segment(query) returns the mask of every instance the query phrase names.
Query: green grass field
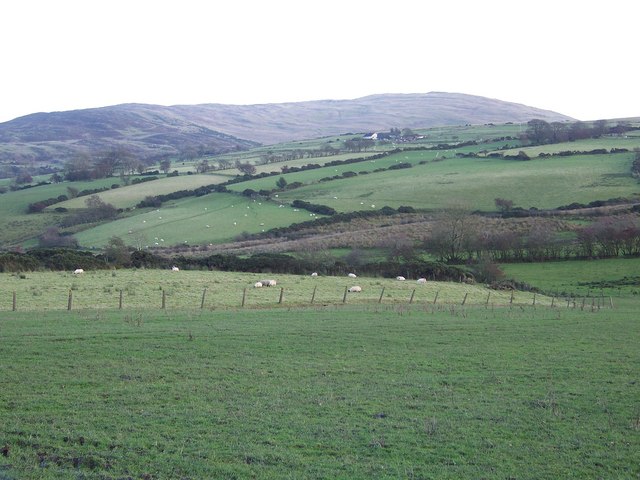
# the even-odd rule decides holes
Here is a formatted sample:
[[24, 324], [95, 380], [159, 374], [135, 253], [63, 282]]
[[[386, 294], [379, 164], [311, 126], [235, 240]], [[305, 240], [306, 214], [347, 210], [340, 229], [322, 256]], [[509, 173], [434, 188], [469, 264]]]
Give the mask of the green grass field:
[[[371, 205], [396, 207], [406, 205], [427, 209], [447, 208], [454, 201], [465, 202], [474, 208], [486, 210], [495, 210], [495, 198], [499, 197], [513, 200], [515, 206], [526, 208], [552, 208], [576, 202], [587, 203], [594, 200], [634, 195], [638, 193], [637, 181], [629, 175], [632, 154], [566, 157], [561, 160], [553, 158], [521, 162], [492, 159], [452, 158], [439, 162], [432, 162], [406, 169], [376, 173], [305, 186], [279, 195], [280, 200], [304, 199], [313, 203], [325, 204], [343, 212], [362, 209]], [[435, 152], [407, 152], [400, 161], [409, 161], [412, 157], [410, 153], [431, 155]], [[322, 176], [322, 169], [302, 173], [308, 176]], [[259, 186], [258, 180], [234, 186]], [[349, 166], [353, 170], [365, 168], [363, 164]]]
[[620, 149], [625, 148], [631, 151], [640, 147], [640, 136], [627, 136], [625, 137], [606, 137], [594, 139], [586, 139], [554, 144], [534, 146], [530, 147], [522, 147], [515, 149], [502, 151], [503, 155], [517, 155], [520, 150], [524, 151], [531, 157], [538, 157], [541, 153], [552, 154], [564, 151], [589, 151], [603, 148], [609, 150], [616, 148]]
[[[13, 309], [13, 292], [15, 292], [18, 311], [67, 310], [70, 290], [72, 294], [72, 309], [82, 310], [119, 308], [120, 290], [123, 295], [123, 308], [160, 310], [164, 291], [166, 309], [200, 309], [203, 293], [206, 289], [204, 309], [227, 309], [240, 307], [245, 294], [245, 308], [286, 307], [310, 305], [313, 296], [315, 304], [342, 305], [344, 300], [349, 305], [407, 304], [411, 301], [417, 305], [451, 305], [473, 305], [502, 306], [512, 304], [516, 306], [532, 306], [534, 302], [533, 294], [525, 292], [514, 292], [512, 301], [510, 292], [487, 290], [484, 286], [445, 282], [429, 282], [421, 286], [412, 280], [402, 282], [391, 279], [364, 277], [353, 279], [345, 277], [303, 276], [229, 272], [149, 270], [126, 269], [89, 271], [79, 276], [69, 272], [29, 272], [18, 274], [0, 273], [0, 312]], [[253, 289], [254, 283], [264, 278], [275, 278], [279, 284], [274, 288]], [[551, 298], [539, 295], [534, 299], [537, 306], [551, 305]], [[344, 298], [345, 287], [362, 286], [362, 293], [350, 293]], [[281, 288], [283, 292], [283, 303], [279, 305]]]
[[[184, 175], [176, 177], [163, 177], [156, 180], [133, 185], [124, 186], [119, 188], [99, 193], [99, 197], [105, 202], [113, 205], [117, 208], [126, 208], [134, 206], [148, 196], [167, 194], [181, 190], [192, 190], [202, 186], [221, 183], [227, 181], [231, 177], [227, 175], [207, 174], [194, 174], [192, 175]], [[85, 208], [85, 203], [86, 197], [78, 197], [55, 205], [49, 208], [62, 207], [70, 209], [81, 208]]]
[[563, 293], [580, 296], [601, 295], [620, 297], [626, 297], [640, 295], [640, 258], [618, 258], [599, 260], [569, 261], [500, 265], [508, 276], [537, 287], [550, 294]]
[[232, 240], [243, 232], [255, 233], [311, 219], [308, 212], [295, 210], [288, 205], [281, 207], [274, 202], [260, 201], [237, 195], [226, 193], [215, 193], [199, 197], [190, 197], [177, 201], [164, 203], [160, 209], [149, 210], [80, 232], [75, 235], [81, 245], [92, 248], [104, 246], [112, 236], [120, 236], [127, 244], [141, 247], [166, 246], [181, 244], [202, 245]]
[[408, 308], [377, 306], [361, 307], [227, 311], [98, 311], [31, 313], [11, 312], [0, 315], [0, 449], [0, 476], [4, 479], [236, 479], [329, 478], [336, 479], [587, 478], [628, 479], [640, 476], [639, 329], [635, 309], [591, 312], [561, 309]]

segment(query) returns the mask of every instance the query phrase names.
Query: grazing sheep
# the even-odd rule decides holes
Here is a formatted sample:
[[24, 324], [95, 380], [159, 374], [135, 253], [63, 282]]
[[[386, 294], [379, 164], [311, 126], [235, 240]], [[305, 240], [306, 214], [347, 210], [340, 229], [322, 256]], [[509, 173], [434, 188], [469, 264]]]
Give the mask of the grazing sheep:
[[427, 283], [427, 279], [425, 278], [419, 278], [417, 281], [418, 284], [425, 284]]
[[349, 273], [348, 276], [350, 278], [357, 278], [357, 275], [353, 273]]
[[398, 281], [404, 281], [406, 280], [405, 277], [401, 276], [397, 276], [396, 279]]
[[257, 282], [254, 284], [254, 288], [259, 288], [263, 287], [263, 286], [262, 282]]
[[318, 273], [316, 272], [314, 272], [310, 275], [313, 277], [317, 277], [318, 275]]
[[262, 286], [266, 287], [270, 287], [278, 285], [277, 284], [276, 280], [272, 279], [264, 279], [266, 280], [261, 280], [260, 283], [262, 283]]
[[362, 288], [359, 286], [353, 286], [348, 289], [348, 292], [353, 293], [357, 293], [362, 291]]
[[80, 274], [84, 273], [84, 270], [80, 268], [74, 270], [73, 274]]
[[172, 269], [172, 271], [179, 271], [179, 268], [177, 266], [173, 266]]

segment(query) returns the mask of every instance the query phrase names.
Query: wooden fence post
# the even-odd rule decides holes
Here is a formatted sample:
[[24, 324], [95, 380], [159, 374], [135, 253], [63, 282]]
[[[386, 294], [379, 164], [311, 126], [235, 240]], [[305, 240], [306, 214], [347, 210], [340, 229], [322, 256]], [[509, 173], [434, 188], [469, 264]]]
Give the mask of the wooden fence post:
[[317, 286], [314, 286], [314, 288], [312, 294], [310, 303], [313, 304], [314, 302]]
[[551, 306], [552, 308], [554, 307], [555, 297], [556, 296], [552, 296]]
[[284, 289], [285, 288], [281, 287], [279, 298], [278, 304], [282, 304], [283, 300], [283, 297]]
[[161, 308], [164, 309], [166, 308], [166, 293], [164, 289], [162, 289], [162, 299]]
[[208, 288], [204, 287], [202, 295], [200, 309], [203, 309], [205, 304], [205, 298], [207, 290], [207, 289]]
[[343, 304], [346, 303], [347, 294], [348, 290], [348, 287], [345, 286], [345, 288], [343, 298], [343, 302], [342, 302]]
[[611, 295], [609, 298], [610, 302], [610, 308], [613, 309], [614, 307]]
[[534, 292], [532, 305], [535, 307], [536, 303], [536, 292], [535, 294]]
[[17, 292], [13, 291], [12, 300], [12, 311], [16, 311], [17, 309], [17, 298], [16, 293]]
[[439, 289], [436, 293], [435, 297], [433, 301], [434, 306], [435, 305], [437, 301], [439, 293]]
[[514, 296], [514, 292], [512, 289], [510, 299], [510, 306], [513, 302]]
[[380, 304], [383, 298], [384, 293], [385, 289], [385, 287], [383, 287], [381, 293], [379, 297], [378, 303]]
[[409, 304], [412, 304], [416, 290], [415, 287], [412, 292], [409, 300]]
[[468, 292], [466, 292], [463, 300], [461, 305], [465, 306], [463, 305], [465, 305], [468, 294]]
[[119, 294], [119, 309], [122, 309], [123, 305], [123, 291], [124, 290], [120, 289]]
[[491, 292], [488, 292], [487, 298], [485, 304], [486, 308], [488, 306], [490, 298]]
[[241, 306], [244, 307], [245, 305], [246, 295], [246, 291], [247, 291], [246, 287], [243, 289], [243, 293]]
[[70, 311], [72, 310], [72, 291], [70, 288], [68, 296], [68, 301], [67, 310]]

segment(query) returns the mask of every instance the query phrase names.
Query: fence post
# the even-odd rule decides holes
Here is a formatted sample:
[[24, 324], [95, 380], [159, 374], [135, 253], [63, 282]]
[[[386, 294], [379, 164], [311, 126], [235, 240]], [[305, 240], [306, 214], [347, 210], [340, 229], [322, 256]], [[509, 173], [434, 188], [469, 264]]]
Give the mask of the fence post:
[[409, 300], [409, 304], [412, 304], [416, 290], [415, 287], [412, 292]]
[[491, 292], [488, 292], [487, 298], [485, 304], [486, 308], [488, 306], [490, 298]]
[[241, 306], [244, 307], [245, 305], [246, 293], [246, 289], [247, 291], [246, 286], [243, 290], [243, 293]]
[[16, 293], [17, 292], [13, 291], [12, 300], [12, 311], [16, 311], [17, 309], [17, 300]]
[[312, 294], [310, 303], [313, 304], [314, 302], [317, 286], [314, 286], [314, 288]]
[[283, 295], [284, 289], [285, 288], [281, 287], [281, 291], [280, 292], [278, 304], [282, 304], [283, 299]]
[[385, 288], [386, 287], [383, 287], [381, 293], [379, 297], [378, 303], [380, 304], [382, 300], [384, 294]]
[[468, 292], [466, 292], [463, 300], [461, 305], [465, 306], [463, 305], [465, 305], [468, 294]]
[[534, 293], [533, 297], [533, 301], [532, 305], [535, 306], [536, 304], [536, 293]]
[[439, 289], [436, 293], [435, 297], [433, 301], [434, 306], [435, 305], [437, 301], [439, 293]]
[[162, 289], [162, 299], [161, 308], [164, 309], [166, 308], [166, 293], [164, 289]]
[[119, 309], [122, 309], [123, 305], [123, 291], [124, 290], [120, 289], [119, 294]]
[[68, 301], [67, 310], [70, 311], [72, 310], [72, 291], [71, 289], [69, 290]]
[[611, 295], [609, 298], [610, 302], [610, 308], [613, 309], [614, 307]]
[[552, 308], [554, 307], [555, 297], [556, 296], [552, 296], [551, 306]]
[[207, 289], [206, 286], [203, 290], [201, 302], [200, 309], [203, 309], [205, 304], [205, 298]]
[[343, 304], [346, 303], [347, 294], [348, 290], [348, 287], [345, 286], [345, 288], [343, 298], [343, 302], [342, 302]]
[[510, 306], [513, 302], [514, 296], [514, 292], [512, 289], [510, 299]]

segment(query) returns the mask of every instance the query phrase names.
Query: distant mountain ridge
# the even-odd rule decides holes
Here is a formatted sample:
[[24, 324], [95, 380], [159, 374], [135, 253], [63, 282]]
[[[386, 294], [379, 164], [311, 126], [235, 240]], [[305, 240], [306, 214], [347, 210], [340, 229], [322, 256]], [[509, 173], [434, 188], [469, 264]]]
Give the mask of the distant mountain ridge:
[[550, 121], [573, 120], [567, 116], [555, 112], [484, 97], [454, 93], [433, 92], [421, 94], [378, 94], [351, 100], [325, 100], [271, 104], [241, 105], [209, 104], [164, 106], [143, 104], [126, 104], [97, 108], [28, 115], [0, 124], [0, 164], [61, 161], [80, 152], [94, 155], [116, 147], [123, 147], [144, 158], [157, 158], [193, 151], [203, 153], [221, 153], [249, 148], [258, 144], [269, 144], [328, 136], [351, 132], [358, 133], [395, 128], [421, 128], [443, 125], [525, 122], [534, 118]]

